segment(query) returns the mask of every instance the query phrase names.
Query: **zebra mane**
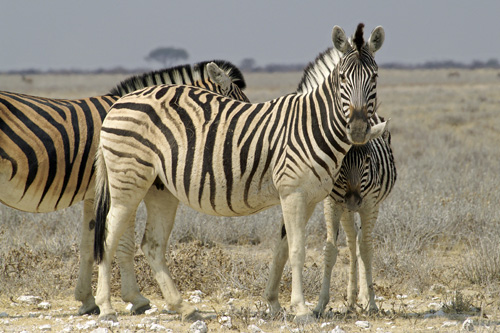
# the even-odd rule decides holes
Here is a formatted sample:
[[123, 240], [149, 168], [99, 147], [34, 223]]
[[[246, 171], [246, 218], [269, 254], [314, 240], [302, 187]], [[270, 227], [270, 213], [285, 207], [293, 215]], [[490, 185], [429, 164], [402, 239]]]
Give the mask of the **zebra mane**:
[[314, 62], [310, 62], [305, 69], [303, 76], [301, 80], [297, 89], [297, 93], [302, 94], [310, 92], [320, 85], [331, 73], [339, 61], [343, 54], [332, 46], [325, 51], [319, 54], [316, 58]]
[[200, 62], [192, 66], [188, 64], [178, 66], [157, 71], [154, 71], [138, 75], [127, 78], [110, 91], [109, 95], [118, 96], [123, 96], [136, 90], [150, 86], [165, 84], [186, 84], [190, 85], [199, 80], [209, 80], [207, 65], [211, 62], [213, 62], [228, 75], [233, 83], [237, 85], [241, 90], [245, 89], [246, 85], [244, 78], [240, 70], [231, 63], [223, 60], [213, 60]]
[[354, 37], [351, 44], [352, 44], [356, 45], [356, 49], [360, 52], [364, 44], [364, 40], [363, 35], [364, 24], [363, 23], [359, 23], [356, 30]]

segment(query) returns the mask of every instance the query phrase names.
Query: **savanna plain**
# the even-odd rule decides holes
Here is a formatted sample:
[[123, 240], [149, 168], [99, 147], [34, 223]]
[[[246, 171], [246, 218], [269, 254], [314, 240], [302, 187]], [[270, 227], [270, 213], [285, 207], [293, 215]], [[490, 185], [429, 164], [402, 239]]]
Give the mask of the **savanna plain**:
[[[280, 209], [276, 207], [252, 216], [236, 218], [222, 218], [203, 215], [183, 206], [179, 208], [167, 255], [168, 265], [184, 297], [193, 301], [202, 314], [209, 331], [286, 332], [376, 331], [381, 332], [453, 332], [463, 330], [491, 332], [500, 330], [500, 75], [497, 70], [395, 70], [381, 69], [378, 82], [379, 114], [391, 120], [392, 145], [398, 172], [397, 182], [391, 194], [381, 206], [374, 233], [373, 281], [379, 313], [345, 312], [349, 258], [344, 235], [340, 234], [340, 251], [333, 273], [329, 303], [324, 317], [308, 325], [296, 325], [290, 313], [291, 273], [287, 264], [280, 288], [280, 300], [286, 311], [278, 317], [271, 318], [262, 297], [274, 246], [279, 237]], [[73, 296], [78, 270], [78, 250], [82, 208], [80, 204], [65, 210], [44, 214], [23, 213], [4, 206], [0, 206], [0, 331], [71, 331], [99, 329], [113, 331], [163, 330], [177, 332], [189, 331], [191, 325], [166, 309], [159, 288], [139, 247], [135, 259], [136, 274], [142, 293], [151, 300], [154, 309], [147, 314], [131, 316], [121, 298], [119, 270], [115, 263], [113, 281], [113, 303], [118, 312], [119, 324], [99, 323], [96, 315], [77, 316], [78, 304]], [[16, 75], [0, 75], [0, 89], [54, 98], [77, 98], [105, 94], [128, 75], [34, 75], [27, 78]], [[304, 271], [305, 295], [311, 309], [315, 307], [321, 283], [323, 260], [322, 251], [326, 235], [321, 202], [308, 224], [306, 258]], [[303, 73], [289, 73], [244, 73], [247, 83], [246, 93], [253, 102], [265, 101], [294, 91]], [[136, 224], [136, 244], [142, 239], [146, 212], [141, 205]], [[23, 303], [19, 296], [38, 296], [36, 303]], [[93, 276], [95, 289], [98, 271], [95, 267]], [[45, 307], [37, 305], [42, 301], [48, 302]]]

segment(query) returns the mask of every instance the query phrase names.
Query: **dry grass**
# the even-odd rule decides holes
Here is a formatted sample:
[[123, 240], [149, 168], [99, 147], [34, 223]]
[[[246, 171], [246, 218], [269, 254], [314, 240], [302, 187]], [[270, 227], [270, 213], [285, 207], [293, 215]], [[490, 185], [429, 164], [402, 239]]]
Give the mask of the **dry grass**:
[[[498, 114], [500, 102], [500, 80], [494, 71], [461, 71], [459, 77], [448, 79], [448, 71], [411, 71], [381, 70], [379, 84], [380, 114], [391, 119], [392, 140], [398, 171], [398, 180], [394, 191], [382, 206], [375, 230], [374, 280], [377, 295], [385, 298], [378, 301], [383, 311], [375, 317], [366, 317], [362, 314], [345, 315], [335, 312], [343, 306], [346, 290], [348, 255], [342, 246], [334, 273], [330, 317], [305, 330], [316, 331], [321, 323], [332, 321], [347, 330], [356, 329], [354, 321], [364, 319], [391, 331], [424, 329], [429, 326], [440, 327], [442, 321], [450, 319], [464, 320], [468, 315], [476, 318], [476, 330], [494, 325], [500, 320], [500, 214], [499, 205], [500, 118]], [[267, 319], [259, 296], [264, 289], [272, 249], [279, 234], [280, 211], [275, 208], [250, 217], [234, 218], [217, 218], [199, 214], [186, 207], [180, 207], [170, 246], [169, 266], [182, 292], [201, 289], [217, 313], [223, 313], [228, 299], [234, 297], [242, 301], [231, 309], [239, 330], [245, 330], [250, 317]], [[4, 207], [0, 208], [0, 283], [1, 307], [7, 307], [5, 299], [29, 293], [57, 300], [71, 299], [78, 267], [77, 260], [81, 207], [77, 206], [60, 212], [36, 215], [23, 213]], [[1, 89], [54, 97], [73, 98], [105, 93], [124, 77], [102, 76], [54, 77], [34, 76], [32, 85], [28, 85], [15, 76], [0, 76]], [[308, 246], [305, 273], [307, 301], [315, 302], [319, 290], [322, 260], [321, 253], [325, 232], [321, 210], [318, 206], [308, 226]], [[248, 95], [252, 101], [264, 101], [294, 90], [300, 79], [301, 73], [281, 74], [247, 74]], [[144, 295], [158, 300], [161, 294], [142, 255], [137, 255], [136, 262], [138, 280]], [[289, 304], [291, 275], [287, 266], [281, 288], [281, 300], [284, 305]], [[428, 318], [430, 302], [446, 302], [446, 317]], [[266, 331], [280, 330], [280, 326], [292, 325], [285, 317], [260, 327]], [[141, 206], [136, 226], [138, 242], [142, 236], [145, 211]], [[118, 271], [115, 266], [114, 295], [119, 296]], [[435, 285], [443, 285], [442, 292], [436, 292]], [[386, 322], [392, 322], [396, 328], [390, 329]], [[396, 296], [407, 294], [408, 299]]]

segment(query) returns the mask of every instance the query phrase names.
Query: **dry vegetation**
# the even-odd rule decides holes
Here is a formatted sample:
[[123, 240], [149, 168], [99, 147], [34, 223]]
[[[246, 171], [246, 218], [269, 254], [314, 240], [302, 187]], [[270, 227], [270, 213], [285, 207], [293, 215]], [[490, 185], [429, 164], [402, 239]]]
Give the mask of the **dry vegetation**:
[[[497, 331], [500, 320], [500, 190], [500, 148], [500, 79], [495, 70], [461, 70], [450, 78], [448, 70], [381, 70], [379, 84], [380, 114], [391, 119], [392, 142], [398, 170], [398, 180], [393, 192], [382, 206], [375, 230], [374, 280], [378, 304], [383, 310], [378, 315], [342, 314], [346, 289], [348, 256], [342, 234], [341, 251], [334, 272], [328, 316], [309, 326], [301, 327], [304, 331], [331, 331], [337, 324], [346, 331], [363, 330], [354, 324], [359, 320], [369, 320], [372, 330], [397, 332], [421, 330], [434, 331], [458, 331], [466, 318], [471, 318], [476, 331]], [[232, 319], [232, 330], [249, 332], [248, 325], [255, 324], [266, 332], [296, 329], [288, 316], [272, 320], [265, 314], [265, 306], [260, 296], [264, 288], [273, 247], [278, 235], [280, 216], [278, 207], [253, 216], [238, 218], [217, 218], [199, 214], [186, 207], [180, 207], [171, 243], [170, 268], [185, 298], [198, 289], [204, 293], [198, 308], [213, 318], [206, 321], [213, 332], [222, 328], [218, 321], [226, 312]], [[64, 329], [67, 318], [76, 328], [78, 323], [97, 318], [71, 318], [79, 305], [73, 298], [78, 266], [78, 248], [81, 210], [79, 206], [51, 214], [26, 214], [1, 206], [0, 211], [0, 313], [5, 312], [10, 317], [0, 318], [0, 331], [36, 330], [49, 322], [54, 330]], [[31, 83], [21, 80], [21, 76], [3, 75], [0, 79], [0, 89], [52, 97], [75, 98], [105, 93], [124, 77], [119, 75], [33, 76]], [[309, 302], [315, 303], [321, 281], [322, 249], [325, 232], [320, 204], [308, 225], [308, 246], [305, 273], [305, 293]], [[294, 91], [302, 73], [246, 74], [249, 98], [254, 101], [263, 101]], [[186, 330], [189, 326], [178, 321], [176, 316], [164, 310], [160, 292], [144, 258], [138, 250], [136, 262], [139, 283], [143, 292], [160, 309], [158, 323], [175, 331]], [[119, 300], [119, 273], [115, 266], [114, 291], [122, 329], [136, 330], [148, 315], [129, 317], [124, 303]], [[53, 310], [37, 310], [35, 305], [20, 305], [15, 301], [19, 295], [37, 295], [50, 302]], [[282, 305], [289, 305], [291, 275], [287, 267], [281, 287]], [[145, 211], [141, 206], [136, 229], [138, 242], [142, 236]]]

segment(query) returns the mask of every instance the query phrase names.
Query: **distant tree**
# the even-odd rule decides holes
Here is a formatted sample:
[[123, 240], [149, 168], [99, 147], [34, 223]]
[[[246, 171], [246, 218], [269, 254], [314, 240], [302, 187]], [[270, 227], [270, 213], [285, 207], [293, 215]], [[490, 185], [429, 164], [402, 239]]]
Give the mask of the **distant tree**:
[[242, 60], [240, 64], [240, 69], [244, 71], [252, 71], [255, 67], [256, 62], [255, 59], [251, 58], [246, 58]]
[[174, 64], [178, 61], [188, 59], [189, 56], [186, 50], [172, 47], [160, 47], [151, 51], [145, 58], [146, 61], [156, 61], [161, 63], [164, 67], [168, 67]]

